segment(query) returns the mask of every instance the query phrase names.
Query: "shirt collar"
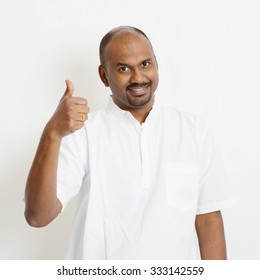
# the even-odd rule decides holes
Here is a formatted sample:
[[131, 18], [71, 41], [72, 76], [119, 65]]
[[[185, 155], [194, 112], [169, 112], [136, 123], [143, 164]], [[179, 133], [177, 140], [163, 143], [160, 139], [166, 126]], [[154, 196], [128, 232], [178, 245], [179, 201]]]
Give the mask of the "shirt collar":
[[[123, 110], [114, 103], [112, 96], [109, 96], [109, 98], [107, 106], [107, 110], [111, 112], [118, 118], [124, 121], [128, 119], [129, 120], [130, 120], [136, 124], [140, 124], [139, 123], [133, 116], [129, 111]], [[157, 103], [158, 102], [154, 102], [152, 109], [146, 119], [145, 123], [150, 122], [150, 120], [154, 119], [154, 117], [158, 114], [160, 107]]]

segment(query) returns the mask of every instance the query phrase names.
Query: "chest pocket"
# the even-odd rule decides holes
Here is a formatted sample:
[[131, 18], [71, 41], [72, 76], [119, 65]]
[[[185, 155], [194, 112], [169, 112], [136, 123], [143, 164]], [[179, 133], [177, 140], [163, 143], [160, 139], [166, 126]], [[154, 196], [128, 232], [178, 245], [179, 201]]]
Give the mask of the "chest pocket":
[[199, 185], [199, 168], [197, 165], [168, 162], [166, 164], [166, 183], [167, 203], [171, 206], [176, 208], [182, 211], [188, 211], [195, 208], [197, 204]]

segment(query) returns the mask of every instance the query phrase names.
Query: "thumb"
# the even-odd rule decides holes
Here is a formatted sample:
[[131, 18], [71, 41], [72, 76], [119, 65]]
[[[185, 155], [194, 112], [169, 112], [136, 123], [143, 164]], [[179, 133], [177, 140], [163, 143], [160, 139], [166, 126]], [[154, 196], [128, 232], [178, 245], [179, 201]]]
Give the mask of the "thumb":
[[69, 97], [72, 97], [74, 91], [74, 87], [73, 83], [69, 80], [65, 80], [66, 85], [66, 87], [67, 85], [66, 90], [63, 95], [61, 99], [62, 100]]

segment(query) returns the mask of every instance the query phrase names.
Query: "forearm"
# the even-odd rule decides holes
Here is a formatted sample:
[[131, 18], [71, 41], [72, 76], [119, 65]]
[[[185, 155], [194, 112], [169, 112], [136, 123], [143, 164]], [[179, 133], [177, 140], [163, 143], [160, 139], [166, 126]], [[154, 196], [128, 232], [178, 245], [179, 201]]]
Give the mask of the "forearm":
[[57, 189], [56, 185], [57, 177], [57, 169], [58, 159], [61, 141], [61, 138], [54, 136], [51, 132], [47, 125], [41, 138], [26, 184], [25, 195], [25, 217], [29, 224], [33, 226], [43, 226], [47, 224], [56, 217], [61, 210], [61, 205], [57, 197]]
[[195, 224], [198, 237], [201, 257], [201, 259], [208, 260], [223, 260], [227, 259], [226, 246], [223, 221], [222, 218], [221, 213], [222, 212], [218, 211], [207, 214], [197, 215], [196, 222]]
[[89, 110], [86, 99], [78, 97], [73, 97], [74, 87], [72, 81], [66, 80], [67, 89], [61, 99], [57, 108], [52, 117], [46, 126], [43, 133], [27, 180], [25, 192], [25, 215], [26, 219], [30, 225], [38, 227], [46, 225], [54, 219], [60, 212], [62, 208], [61, 203], [57, 197], [57, 170], [60, 146], [63, 137], [70, 134], [83, 127], [86, 120]]

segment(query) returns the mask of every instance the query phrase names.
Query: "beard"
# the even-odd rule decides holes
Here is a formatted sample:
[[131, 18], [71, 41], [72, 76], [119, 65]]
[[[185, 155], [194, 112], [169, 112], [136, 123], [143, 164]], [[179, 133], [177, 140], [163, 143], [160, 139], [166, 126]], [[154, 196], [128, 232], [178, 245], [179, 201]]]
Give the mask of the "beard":
[[146, 94], [145, 95], [136, 97], [137, 96], [132, 96], [131, 94], [127, 94], [127, 100], [130, 106], [136, 108], [141, 108], [147, 105], [151, 100], [153, 96], [154, 95], [150, 92]]
[[[141, 84], [134, 84], [130, 85], [125, 89], [127, 90], [126, 93], [127, 100], [130, 106], [136, 108], [141, 108], [145, 106], [150, 102], [153, 97], [153, 94], [151, 90], [151, 82], [147, 82], [149, 83]], [[144, 89], [140, 92], [138, 92], [137, 88], [142, 89]]]

